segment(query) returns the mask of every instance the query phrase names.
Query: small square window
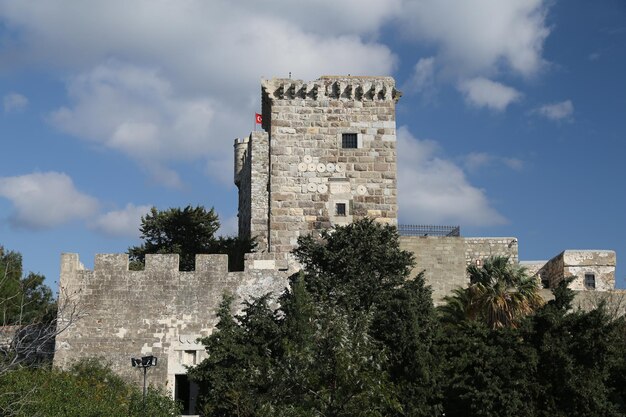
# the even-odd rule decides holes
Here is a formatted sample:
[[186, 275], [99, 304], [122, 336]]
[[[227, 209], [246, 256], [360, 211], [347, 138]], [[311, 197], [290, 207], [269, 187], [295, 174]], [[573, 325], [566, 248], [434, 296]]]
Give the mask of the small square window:
[[335, 215], [338, 216], [346, 216], [346, 204], [344, 203], [336, 203], [335, 210]]
[[358, 148], [358, 135], [355, 133], [343, 133], [342, 136], [342, 148], [349, 149], [354, 149]]
[[584, 277], [584, 282], [585, 288], [590, 289], [595, 289], [596, 287], [595, 279], [595, 275], [591, 273], [586, 273]]

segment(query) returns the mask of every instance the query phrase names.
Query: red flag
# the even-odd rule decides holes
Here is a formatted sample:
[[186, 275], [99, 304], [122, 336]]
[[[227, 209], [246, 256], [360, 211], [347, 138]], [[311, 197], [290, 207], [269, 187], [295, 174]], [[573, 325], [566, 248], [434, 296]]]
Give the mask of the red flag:
[[256, 124], [262, 124], [262, 115], [257, 113], [255, 113], [255, 120]]

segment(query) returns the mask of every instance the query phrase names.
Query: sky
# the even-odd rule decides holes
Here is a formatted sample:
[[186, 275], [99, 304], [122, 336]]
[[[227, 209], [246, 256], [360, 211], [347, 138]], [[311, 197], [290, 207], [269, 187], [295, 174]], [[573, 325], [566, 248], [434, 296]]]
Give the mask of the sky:
[[397, 106], [399, 217], [400, 224], [460, 225], [463, 236], [517, 236], [521, 260], [549, 259], [566, 249], [609, 249], [617, 251], [617, 282], [626, 288], [626, 192], [626, 143], [626, 3], [622, 0], [316, 0], [301, 2], [290, 0], [187, 0], [29, 1], [0, 0], [0, 246], [23, 253], [24, 270], [44, 274], [48, 285], [57, 287], [60, 253], [77, 252], [85, 266], [92, 269], [95, 253], [120, 253], [139, 243], [139, 219], [152, 206], [162, 209], [192, 205], [212, 206], [219, 213], [223, 235], [236, 233], [237, 190], [233, 182], [233, 138], [247, 136], [254, 127], [254, 114], [260, 110], [260, 82], [262, 78], [287, 77], [309, 81], [324, 75], [391, 75], [403, 94]]

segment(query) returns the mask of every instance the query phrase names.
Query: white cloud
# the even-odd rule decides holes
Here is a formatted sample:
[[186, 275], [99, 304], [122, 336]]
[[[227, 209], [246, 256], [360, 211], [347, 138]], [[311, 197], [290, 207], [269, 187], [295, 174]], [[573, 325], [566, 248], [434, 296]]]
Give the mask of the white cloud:
[[115, 236], [136, 238], [140, 237], [141, 217], [147, 214], [150, 210], [152, 206], [146, 205], [136, 206], [132, 204], [128, 204], [124, 209], [111, 211], [101, 215], [92, 223], [92, 228], [105, 234], [111, 236]]
[[405, 29], [415, 40], [429, 40], [439, 46], [438, 59], [445, 63], [447, 71], [464, 77], [489, 74], [501, 70], [511, 70], [526, 77], [535, 73], [542, 67], [541, 53], [544, 41], [550, 32], [544, 21], [550, 1], [544, 0], [477, 0], [469, 1], [447, 0], [407, 0], [401, 17], [405, 22]]
[[52, 227], [75, 219], [86, 218], [95, 212], [98, 205], [97, 200], [90, 196], [82, 193], [75, 188], [72, 179], [64, 173], [52, 172], [34, 173], [21, 176], [7, 177], [0, 177], [0, 196], [9, 199], [16, 210], [9, 219], [14, 226], [30, 229], [43, 229]]
[[69, 96], [73, 103], [72, 108], [64, 107], [51, 114], [51, 121], [62, 130], [80, 137], [120, 151], [139, 160], [150, 160], [177, 159], [208, 154], [214, 144], [210, 139], [210, 128], [217, 106], [208, 99], [179, 97], [176, 93], [171, 83], [155, 70], [126, 65], [111, 61], [88, 72], [72, 78], [68, 83]]
[[459, 90], [464, 93], [466, 101], [470, 104], [477, 107], [486, 107], [494, 110], [501, 111], [505, 110], [508, 105], [520, 99], [523, 95], [515, 89], [500, 83], [489, 80], [485, 78], [480, 77], [460, 82], [458, 86]]
[[26, 108], [29, 102], [26, 97], [18, 93], [8, 93], [3, 98], [3, 105], [5, 113], [22, 111]]
[[522, 170], [524, 166], [524, 162], [518, 158], [504, 157], [484, 152], [473, 152], [462, 157], [463, 165], [467, 171], [472, 172], [493, 164], [501, 164], [513, 170], [518, 171]]
[[464, 157], [464, 165], [468, 171], [474, 171], [487, 165], [492, 162], [493, 156], [487, 153], [483, 152], [474, 152], [469, 154]]
[[397, 59], [387, 46], [376, 42], [376, 32], [398, 12], [402, 0], [371, 1], [365, 8], [360, 0], [341, 2], [322, 0], [308, 5], [283, 0], [230, 2], [225, 0], [166, 2], [113, 0], [103, 3], [57, 0], [38, 5], [0, 0], [0, 16], [8, 25], [18, 28], [13, 35], [14, 50], [7, 46], [0, 53], [0, 59], [10, 57], [15, 66], [37, 63], [74, 74], [67, 81], [69, 103], [52, 114], [51, 119], [58, 128], [75, 136], [121, 152], [133, 158], [157, 179], [164, 178], [171, 184], [179, 185], [180, 180], [164, 174], [171, 160], [209, 159], [231, 161], [232, 139], [246, 133], [250, 126], [248, 116], [261, 107], [258, 92], [260, 77], [286, 76], [290, 71], [294, 78], [309, 80], [324, 74], [390, 74]]
[[429, 57], [427, 58], [420, 58], [414, 67], [412, 76], [405, 85], [404, 89], [414, 92], [422, 92], [433, 88], [435, 73], [435, 57]]
[[574, 111], [574, 106], [571, 100], [566, 100], [561, 102], [543, 105], [533, 111], [551, 120], [557, 121], [567, 119], [571, 119]]
[[258, 87], [259, 78], [292, 73], [296, 78], [311, 79], [323, 74], [345, 73], [360, 74], [389, 74], [396, 59], [387, 46], [364, 39], [391, 17], [399, 6], [399, 0], [372, 2], [365, 7], [357, 0], [342, 2], [324, 0], [321, 8], [318, 1], [311, 5], [277, 0], [269, 2], [248, 1], [232, 2], [228, 0], [168, 2], [111, 0], [105, 3], [77, 2], [69, 0], [50, 1], [40, 5], [0, 0], [0, 10], [6, 20], [19, 28], [19, 47], [11, 51], [13, 59], [19, 62], [31, 60], [43, 61], [58, 67], [83, 70], [99, 65], [107, 58], [128, 59], [142, 67], [158, 67], [182, 91], [213, 95], [220, 93], [225, 100], [241, 99], [243, 94]]
[[506, 219], [491, 206], [484, 191], [471, 185], [460, 167], [451, 161], [438, 157], [439, 148], [436, 142], [429, 140], [419, 140], [412, 136], [407, 127], [401, 127], [398, 131], [398, 147], [399, 209], [401, 222], [409, 223], [432, 224], [456, 224], [478, 226], [485, 226], [505, 223]]
[[502, 162], [510, 168], [516, 171], [522, 171], [524, 167], [524, 163], [525, 162], [520, 159], [516, 158], [502, 158]]

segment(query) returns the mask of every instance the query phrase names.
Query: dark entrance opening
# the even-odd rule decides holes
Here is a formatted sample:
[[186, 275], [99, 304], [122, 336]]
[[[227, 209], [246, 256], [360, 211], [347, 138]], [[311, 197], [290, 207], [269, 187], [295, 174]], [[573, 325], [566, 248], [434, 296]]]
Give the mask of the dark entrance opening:
[[175, 400], [181, 403], [183, 407], [182, 414], [185, 415], [196, 414], [196, 403], [198, 392], [198, 387], [196, 383], [189, 380], [186, 374], [177, 374], [175, 377]]

